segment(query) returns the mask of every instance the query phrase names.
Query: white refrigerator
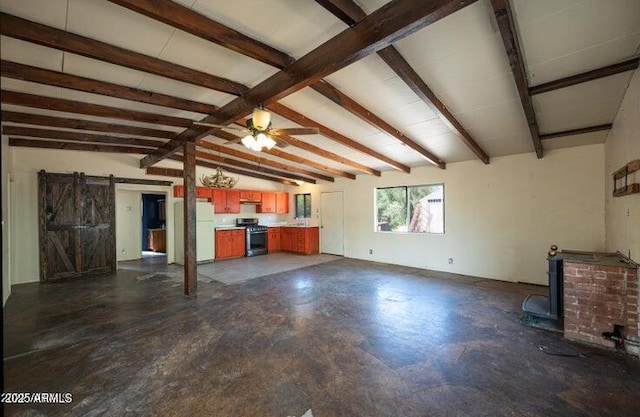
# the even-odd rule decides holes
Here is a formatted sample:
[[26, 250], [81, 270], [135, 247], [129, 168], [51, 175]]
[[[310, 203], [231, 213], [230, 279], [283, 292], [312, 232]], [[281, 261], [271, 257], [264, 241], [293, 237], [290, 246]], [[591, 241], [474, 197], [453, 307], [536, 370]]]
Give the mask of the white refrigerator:
[[[215, 255], [215, 236], [214, 213], [214, 207], [212, 203], [203, 201], [196, 201], [196, 261], [199, 263], [213, 262]], [[175, 203], [174, 216], [174, 223], [175, 227], [174, 231], [175, 251], [175, 262], [180, 265], [184, 265], [184, 205], [182, 200]]]

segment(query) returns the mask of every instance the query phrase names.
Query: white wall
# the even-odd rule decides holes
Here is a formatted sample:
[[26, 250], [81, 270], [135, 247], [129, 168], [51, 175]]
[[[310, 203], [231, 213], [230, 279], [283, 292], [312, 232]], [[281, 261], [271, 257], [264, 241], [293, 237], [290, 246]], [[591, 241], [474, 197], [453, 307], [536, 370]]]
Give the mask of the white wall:
[[116, 247], [117, 261], [122, 261], [140, 259], [142, 249], [141, 238], [141, 219], [142, 213], [141, 192], [121, 189], [116, 190]]
[[[15, 229], [21, 232], [15, 236], [11, 260], [16, 272], [11, 273], [11, 285], [15, 284], [39, 281], [37, 195], [37, 172], [43, 169], [49, 172], [63, 173], [82, 172], [88, 175], [107, 176], [111, 174], [122, 177], [151, 179], [170, 180], [177, 184], [182, 184], [181, 178], [166, 178], [146, 175], [139, 167], [140, 155], [132, 155], [21, 148], [12, 148], [8, 151], [13, 155], [12, 177], [15, 181], [15, 194], [11, 196], [10, 208], [15, 214]], [[174, 198], [170, 187], [116, 184], [117, 198], [122, 190], [153, 193], [167, 193], [167, 219], [173, 219]], [[236, 188], [283, 190], [280, 184], [248, 177], [241, 176]], [[167, 257], [169, 263], [174, 263], [173, 222], [167, 221]], [[158, 166], [181, 168], [183, 164], [173, 161], [164, 161]], [[213, 174], [213, 170], [197, 167], [197, 176]], [[124, 211], [117, 199], [116, 211]], [[121, 235], [116, 244], [122, 243]], [[3, 186], [3, 199], [5, 194]], [[3, 137], [3, 143], [7, 140]]]
[[[613, 187], [612, 173], [633, 160], [640, 159], [640, 71], [636, 70], [624, 97], [613, 126], [605, 142], [606, 226], [606, 247], [608, 251], [619, 251], [629, 256], [636, 261], [640, 261], [640, 194], [617, 197], [612, 197]], [[628, 177], [630, 183], [640, 183], [640, 171], [637, 171]]]
[[[560, 248], [584, 250], [603, 250], [605, 245], [604, 214], [604, 144], [548, 151], [543, 159], [537, 159], [534, 153], [492, 158], [488, 167], [477, 160], [448, 164], [446, 170], [430, 167], [414, 168], [410, 174], [386, 172], [380, 177], [361, 175], [356, 180], [338, 179], [332, 184], [307, 185], [289, 192], [312, 192], [313, 216], [319, 216], [321, 191], [343, 190], [345, 213], [345, 256], [350, 257], [472, 275], [510, 281], [521, 281], [543, 284], [547, 282], [546, 252], [551, 244], [557, 244]], [[445, 183], [445, 235], [391, 234], [374, 231], [374, 188], [379, 187], [422, 184]], [[450, 257], [455, 260], [451, 265], [447, 262]]]

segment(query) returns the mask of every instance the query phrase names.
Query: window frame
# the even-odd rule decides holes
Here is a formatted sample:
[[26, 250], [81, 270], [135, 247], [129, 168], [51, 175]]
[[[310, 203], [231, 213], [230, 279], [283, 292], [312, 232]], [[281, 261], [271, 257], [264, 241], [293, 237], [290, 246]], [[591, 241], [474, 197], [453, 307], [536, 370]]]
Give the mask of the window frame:
[[[374, 232], [378, 233], [393, 234], [404, 234], [427, 235], [444, 235], [446, 232], [446, 214], [445, 184], [443, 183], [416, 184], [412, 185], [403, 185], [380, 187], [374, 188]], [[420, 187], [442, 187], [442, 232], [429, 232], [431, 231], [421, 232], [417, 231], [415, 232], [409, 231], [413, 214], [411, 206], [410, 197], [411, 189]], [[380, 222], [378, 206], [378, 190], [393, 189], [395, 188], [403, 188], [406, 208], [406, 216], [405, 225], [406, 231], [383, 230], [379, 230]]]
[[[299, 193], [294, 195], [295, 218], [311, 218], [312, 214], [311, 199], [311, 193]], [[298, 211], [298, 198], [302, 196], [302, 204], [303, 210], [302, 217]], [[309, 205], [308, 203], [309, 213], [306, 212], [307, 204], [307, 198]]]

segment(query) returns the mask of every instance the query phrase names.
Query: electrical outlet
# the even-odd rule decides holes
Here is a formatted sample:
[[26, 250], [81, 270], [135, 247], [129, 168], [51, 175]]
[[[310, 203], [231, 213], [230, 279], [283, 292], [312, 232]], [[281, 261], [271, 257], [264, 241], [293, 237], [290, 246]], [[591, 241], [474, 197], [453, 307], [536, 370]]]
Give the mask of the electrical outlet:
[[369, 254], [372, 255], [373, 254], [373, 250], [371, 249], [369, 249]]
[[121, 252], [122, 255], [126, 254], [126, 249], [122, 249]]
[[453, 264], [453, 258], [448, 258], [448, 264]]

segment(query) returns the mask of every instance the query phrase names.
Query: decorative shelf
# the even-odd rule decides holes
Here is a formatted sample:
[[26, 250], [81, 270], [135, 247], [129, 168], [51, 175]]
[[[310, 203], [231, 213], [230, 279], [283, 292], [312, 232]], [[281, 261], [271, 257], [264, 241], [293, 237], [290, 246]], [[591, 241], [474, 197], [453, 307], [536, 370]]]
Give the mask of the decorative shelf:
[[[640, 183], [633, 183], [629, 184], [629, 175], [634, 172], [640, 170], [640, 160], [635, 160], [630, 162], [623, 167], [614, 172], [612, 176], [613, 176], [614, 185], [613, 196], [618, 197], [638, 193], [640, 193]], [[619, 187], [617, 185], [619, 180], [621, 183], [624, 179], [624, 184]]]

